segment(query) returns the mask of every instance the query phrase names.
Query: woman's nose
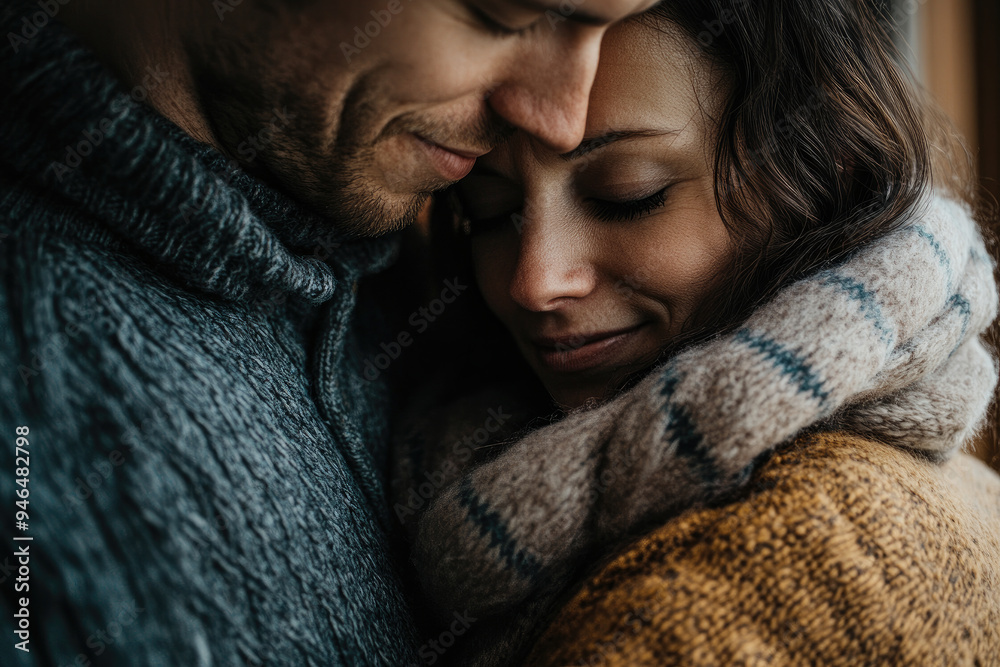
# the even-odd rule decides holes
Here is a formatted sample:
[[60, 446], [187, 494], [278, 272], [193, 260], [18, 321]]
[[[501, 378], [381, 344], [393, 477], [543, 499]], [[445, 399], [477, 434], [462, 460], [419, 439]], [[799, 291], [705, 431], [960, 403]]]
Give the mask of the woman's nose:
[[583, 298], [593, 291], [597, 282], [597, 272], [589, 256], [586, 239], [570, 222], [553, 215], [547, 216], [543, 213], [537, 213], [532, 217], [525, 217], [520, 233], [519, 252], [510, 285], [510, 297], [519, 305], [527, 310], [540, 312], [558, 309], [577, 299]]

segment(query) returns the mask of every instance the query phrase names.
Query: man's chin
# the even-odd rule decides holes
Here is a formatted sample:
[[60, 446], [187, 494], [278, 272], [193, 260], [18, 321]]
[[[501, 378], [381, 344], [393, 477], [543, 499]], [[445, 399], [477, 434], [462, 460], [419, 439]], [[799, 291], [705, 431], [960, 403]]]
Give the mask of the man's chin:
[[415, 223], [420, 213], [426, 205], [432, 193], [428, 191], [417, 193], [402, 201], [390, 202], [381, 197], [363, 197], [358, 201], [347, 202], [340, 198], [335, 202], [328, 202], [321, 210], [346, 237], [353, 238], [376, 237], [401, 230]]

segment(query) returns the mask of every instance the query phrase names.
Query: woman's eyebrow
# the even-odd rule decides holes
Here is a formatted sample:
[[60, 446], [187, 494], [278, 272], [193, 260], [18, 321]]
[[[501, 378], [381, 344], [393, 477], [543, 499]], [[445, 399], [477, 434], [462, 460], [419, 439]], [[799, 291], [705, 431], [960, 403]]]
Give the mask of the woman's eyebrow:
[[560, 154], [561, 158], [568, 161], [573, 160], [614, 142], [626, 139], [653, 137], [677, 134], [678, 130], [631, 129], [610, 131], [598, 136], [590, 138], [584, 138], [576, 148], [566, 153]]

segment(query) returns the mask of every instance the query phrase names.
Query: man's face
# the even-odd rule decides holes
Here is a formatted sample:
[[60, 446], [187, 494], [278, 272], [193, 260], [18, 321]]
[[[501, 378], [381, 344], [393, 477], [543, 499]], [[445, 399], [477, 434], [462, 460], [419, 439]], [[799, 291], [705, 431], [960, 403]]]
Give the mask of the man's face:
[[198, 97], [224, 150], [241, 162], [280, 182], [285, 188], [354, 233], [370, 235], [386, 232], [411, 222], [431, 192], [460, 179], [471, 169], [476, 157], [489, 151], [515, 128], [521, 128], [558, 152], [572, 150], [582, 137], [590, 88], [595, 74], [601, 38], [609, 25], [656, 4], [650, 0], [317, 0], [246, 0], [218, 14], [212, 3], [203, 3], [206, 13], [185, 38]]

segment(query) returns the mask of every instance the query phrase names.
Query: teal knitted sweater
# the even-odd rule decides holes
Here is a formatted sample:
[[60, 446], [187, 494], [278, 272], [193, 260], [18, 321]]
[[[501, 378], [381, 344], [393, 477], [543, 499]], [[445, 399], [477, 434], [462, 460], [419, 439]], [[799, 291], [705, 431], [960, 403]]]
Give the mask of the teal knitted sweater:
[[[24, 27], [40, 12], [38, 3], [5, 2], [3, 21], [0, 61], [0, 383], [0, 591], [0, 665], [383, 665], [415, 662], [417, 633], [389, 546], [382, 478], [387, 450], [389, 395], [384, 385], [362, 377], [368, 342], [381, 340], [382, 318], [355, 283], [390, 263], [397, 241], [340, 239], [333, 226], [233, 166], [141, 103], [142, 91], [126, 91], [64, 27], [49, 19], [33, 33]], [[26, 548], [29, 574], [19, 583], [17, 550]], [[16, 452], [16, 428], [27, 427], [27, 446]], [[15, 619], [25, 599], [29, 620]], [[148, 85], [167, 74], [153, 70]]]

